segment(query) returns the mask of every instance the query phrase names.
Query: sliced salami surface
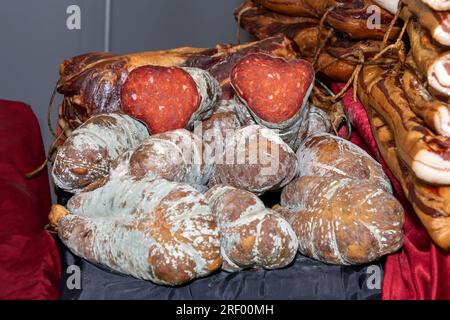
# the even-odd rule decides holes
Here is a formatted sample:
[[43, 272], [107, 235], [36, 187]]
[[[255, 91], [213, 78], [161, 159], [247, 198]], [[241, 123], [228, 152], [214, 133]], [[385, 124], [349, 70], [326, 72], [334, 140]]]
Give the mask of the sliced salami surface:
[[287, 120], [293, 117], [300, 109], [307, 99], [308, 92], [314, 79], [314, 71], [311, 65], [307, 61], [301, 60], [293, 60], [288, 62], [283, 59], [274, 57], [264, 54], [259, 53], [247, 55], [232, 69], [231, 81], [233, 86], [238, 94], [246, 103], [253, 113], [262, 120], [274, 123], [279, 123]]
[[121, 90], [121, 100], [123, 110], [134, 117], [146, 123], [151, 133], [154, 134], [189, 127], [194, 120], [200, 120], [211, 111], [220, 94], [220, 88], [216, 80], [206, 71], [195, 68], [189, 68], [154, 66], [148, 66], [138, 67], [130, 73]]

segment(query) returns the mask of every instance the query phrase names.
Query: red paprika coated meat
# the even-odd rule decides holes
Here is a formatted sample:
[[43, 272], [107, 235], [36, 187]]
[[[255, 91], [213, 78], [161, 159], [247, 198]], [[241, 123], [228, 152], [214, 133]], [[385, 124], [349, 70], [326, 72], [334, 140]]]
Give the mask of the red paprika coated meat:
[[306, 105], [314, 82], [314, 70], [311, 64], [305, 60], [295, 59], [289, 61], [262, 53], [248, 54], [236, 64], [231, 73], [231, 83], [243, 105], [242, 108], [247, 109], [256, 122], [269, 128], [279, 130], [280, 135], [291, 147], [295, 147], [297, 134], [301, 124], [304, 113], [301, 109]]
[[218, 82], [206, 71], [195, 68], [167, 67], [147, 65], [137, 68], [130, 73], [122, 88], [121, 99], [123, 110], [134, 117], [145, 122], [152, 134], [159, 133], [192, 126], [194, 120], [199, 120], [210, 115], [213, 107], [219, 97], [220, 89]]

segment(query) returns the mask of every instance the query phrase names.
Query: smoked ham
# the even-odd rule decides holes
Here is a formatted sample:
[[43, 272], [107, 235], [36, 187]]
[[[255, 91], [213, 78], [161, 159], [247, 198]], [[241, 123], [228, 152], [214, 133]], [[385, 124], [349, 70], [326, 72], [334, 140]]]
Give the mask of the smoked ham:
[[[382, 40], [393, 18], [391, 14], [383, 9], [379, 8], [380, 25], [376, 28], [369, 27], [368, 21], [374, 12], [369, 8], [374, 5], [372, 1], [368, 0], [348, 1], [316, 0], [291, 0], [287, 1], [273, 0], [257, 0], [256, 2], [260, 3], [267, 8], [276, 12], [289, 15], [300, 16], [315, 17], [319, 19], [330, 9], [325, 21], [330, 26], [354, 39], [377, 39]], [[400, 30], [396, 27], [392, 31], [390, 36], [394, 39], [398, 34]]]
[[[329, 27], [324, 26], [320, 35], [319, 26], [319, 22], [316, 18], [306, 17], [294, 17], [272, 12], [262, 7], [258, 6], [251, 0], [246, 0], [242, 5], [235, 10], [235, 17], [243, 28], [258, 39], [262, 39], [279, 34], [283, 35], [292, 40], [297, 44], [296, 48], [300, 56], [310, 62], [314, 60], [315, 54], [319, 45], [318, 40], [325, 41], [325, 34], [329, 31]], [[320, 73], [325, 75], [334, 80], [345, 82], [349, 79], [355, 68], [356, 64], [338, 59], [344, 55], [352, 53], [356, 55], [359, 52], [363, 54], [365, 58], [369, 58], [381, 50], [382, 46], [382, 41], [367, 39], [357, 41], [353, 40], [349, 40], [339, 36], [333, 36], [326, 44], [324, 48], [317, 58], [315, 69]]]
[[286, 267], [295, 257], [297, 250], [297, 238], [289, 223], [274, 211], [266, 208], [263, 202], [255, 195], [247, 191], [224, 185], [217, 185], [206, 192], [205, 196], [212, 211], [216, 216], [221, 235], [221, 252], [223, 260], [223, 269], [227, 271], [236, 271], [248, 268], [257, 268], [274, 269]]

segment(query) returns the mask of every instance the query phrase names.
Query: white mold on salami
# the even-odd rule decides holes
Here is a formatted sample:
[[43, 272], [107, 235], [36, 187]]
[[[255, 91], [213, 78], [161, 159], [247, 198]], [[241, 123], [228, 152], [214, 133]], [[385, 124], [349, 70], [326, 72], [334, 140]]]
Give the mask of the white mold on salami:
[[394, 196], [366, 180], [359, 180], [347, 177], [331, 176], [324, 177], [316, 176], [304, 176], [298, 178], [285, 187], [281, 196], [281, 204], [285, 210], [290, 210], [289, 220], [298, 237], [300, 253], [318, 260], [328, 263], [343, 265], [361, 264], [376, 260], [382, 256], [396, 251], [401, 247], [403, 240], [402, 228], [404, 216], [403, 208]]
[[[235, 111], [235, 106], [233, 98], [232, 100], [222, 100], [216, 107], [211, 117], [205, 120], [196, 122], [193, 132], [196, 136], [200, 137], [205, 145], [204, 156], [205, 159], [210, 158], [217, 162], [221, 162], [219, 158], [223, 153], [227, 136], [233, 135], [235, 130], [241, 127], [241, 125]], [[207, 150], [208, 146], [210, 150]]]
[[202, 143], [202, 140], [191, 132], [184, 129], [178, 129], [176, 130], [162, 133], [151, 136], [146, 139], [140, 144], [119, 158], [113, 166], [111, 172], [111, 176], [130, 176], [137, 179], [145, 178], [163, 178], [170, 181], [183, 182], [199, 188], [206, 185], [209, 180], [213, 167], [213, 160], [207, 155], [211, 154], [209, 146]]
[[237, 106], [237, 113], [243, 123], [248, 123], [250, 116], [257, 123], [277, 131], [284, 141], [294, 149], [296, 148], [298, 132], [308, 113], [308, 99], [313, 87], [315, 74], [310, 63], [300, 59], [288, 61], [261, 53], [246, 55], [232, 70], [231, 83], [237, 94], [237, 100], [241, 102], [241, 106]]
[[224, 162], [216, 162], [214, 168], [209, 184], [212, 186], [216, 184], [227, 184], [238, 188], [247, 190], [256, 194], [261, 194], [269, 190], [274, 190], [279, 189], [288, 183], [295, 177], [297, 169], [297, 160], [295, 154], [289, 146], [273, 131], [259, 125], [251, 125], [237, 130], [230, 138], [226, 140], [224, 153], [221, 158]]
[[187, 67], [169, 67], [145, 65], [131, 71], [121, 90], [121, 103], [124, 111], [146, 123], [151, 133], [156, 134], [182, 128], [193, 129], [194, 123], [210, 116], [221, 95], [221, 89], [218, 81], [205, 70]]
[[298, 166], [298, 176], [310, 176], [350, 178], [360, 180], [366, 180], [388, 192], [392, 193], [392, 187], [388, 178], [384, 172], [382, 166], [363, 150], [357, 146], [346, 140], [328, 133], [319, 133], [312, 133], [304, 139], [297, 150]]
[[296, 146], [297, 148], [304, 139], [310, 135], [317, 133], [327, 133], [331, 132], [332, 125], [331, 120], [328, 114], [323, 110], [317, 107], [310, 103], [310, 107], [308, 111], [308, 114], [302, 122], [298, 135]]
[[122, 114], [111, 113], [107, 114], [96, 115], [75, 130], [72, 134], [57, 151], [56, 157], [53, 165], [52, 174], [53, 179], [56, 185], [67, 192], [76, 193], [86, 186], [95, 181], [108, 175], [111, 162], [117, 158], [124, 152], [131, 148], [135, 147], [149, 135], [145, 126], [139, 122], [126, 115]]
[[289, 264], [295, 257], [298, 245], [296, 236], [289, 223], [275, 212], [266, 208], [261, 200], [252, 193], [229, 186], [218, 185], [207, 191], [205, 195], [214, 214], [216, 215], [221, 235], [221, 252], [224, 262], [222, 268], [227, 271], [238, 271], [246, 268], [257, 267], [269, 269], [281, 268]]
[[221, 88], [217, 80], [208, 72], [204, 70], [197, 68], [183, 67], [182, 69], [189, 73], [195, 82], [201, 99], [199, 107], [192, 115], [189, 120], [185, 128], [189, 130], [192, 130], [196, 121], [200, 121], [208, 118], [212, 115], [214, 108], [219, 101], [219, 99], [222, 95]]
[[59, 220], [58, 225], [59, 234], [64, 243], [76, 254], [92, 262], [105, 265], [117, 271], [160, 284], [173, 285], [183, 284], [195, 278], [205, 276], [221, 266], [219, 234], [215, 217], [203, 196], [190, 186], [161, 179], [153, 179], [145, 178], [138, 180], [129, 178], [113, 179], [96, 189], [80, 193], [71, 198], [67, 206], [69, 214]]

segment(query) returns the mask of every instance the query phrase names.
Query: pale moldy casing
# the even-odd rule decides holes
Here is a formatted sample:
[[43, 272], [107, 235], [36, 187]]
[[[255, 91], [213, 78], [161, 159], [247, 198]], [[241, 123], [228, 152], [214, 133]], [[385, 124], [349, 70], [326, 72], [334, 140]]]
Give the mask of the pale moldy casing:
[[358, 180], [336, 176], [327, 177], [313, 176], [304, 176], [296, 179], [283, 189], [281, 200], [282, 210], [286, 216], [286, 209], [290, 212], [288, 220], [296, 233], [299, 241], [299, 252], [309, 257], [328, 263], [343, 265], [361, 264], [376, 260], [382, 256], [396, 251], [402, 246], [403, 238], [402, 230], [404, 215], [403, 209], [399, 202], [389, 193], [365, 180]]
[[245, 268], [260, 267], [267, 269], [274, 269], [284, 267], [294, 260], [297, 250], [297, 238], [289, 223], [275, 212], [265, 207], [263, 202], [255, 195], [247, 191], [224, 185], [217, 185], [206, 192], [205, 196], [213, 212], [216, 216], [221, 235], [221, 250], [223, 261], [222, 268], [227, 271], [237, 271]]
[[276, 129], [281, 137], [290, 147], [295, 148], [298, 132], [303, 120], [308, 112], [308, 99], [314, 83], [315, 74], [312, 65], [307, 61], [300, 59], [286, 60], [261, 53], [247, 55], [236, 64], [231, 73], [231, 83], [237, 94], [237, 99], [242, 105], [237, 107], [242, 111], [237, 112], [242, 120], [250, 117], [246, 115], [247, 111], [255, 122], [271, 129]]
[[202, 140], [191, 132], [184, 129], [176, 130], [157, 134], [149, 137], [133, 149], [128, 151], [118, 158], [112, 166], [111, 173], [111, 177], [122, 176], [130, 176], [137, 179], [145, 178], [163, 178], [170, 181], [181, 182], [189, 184], [197, 188], [206, 185], [209, 180], [213, 166], [213, 159], [208, 156], [211, 152], [208, 145], [203, 145]]
[[143, 66], [131, 71], [121, 90], [121, 104], [124, 111], [136, 118], [146, 123], [151, 133], [155, 134], [182, 128], [192, 129], [195, 121], [200, 121], [210, 116], [221, 95], [221, 89], [217, 80], [206, 71], [198, 68], [151, 66]]
[[233, 135], [235, 130], [242, 127], [235, 110], [235, 103], [233, 99], [230, 100], [222, 100], [215, 108], [211, 117], [200, 122], [196, 122], [194, 128], [193, 133], [202, 139], [204, 145], [209, 148], [211, 153], [208, 157], [214, 159], [216, 155], [220, 156], [223, 152], [227, 135]]
[[57, 151], [56, 157], [53, 165], [52, 174], [53, 179], [56, 185], [67, 192], [76, 193], [86, 186], [98, 179], [108, 176], [111, 162], [117, 158], [125, 151], [136, 146], [149, 136], [146, 126], [126, 115], [117, 113], [111, 113], [94, 116], [78, 128], [74, 130], [72, 134]]
[[218, 184], [226, 184], [258, 194], [261, 194], [269, 190], [276, 190], [281, 188], [288, 183], [295, 177], [297, 170], [297, 158], [291, 148], [273, 131], [259, 125], [251, 125], [236, 130], [234, 135], [228, 137], [225, 143], [225, 149], [221, 157], [216, 157], [216, 163], [209, 184], [212, 186]]
[[392, 194], [392, 187], [381, 165], [362, 149], [350, 142], [346, 140], [328, 133], [318, 133], [316, 132], [306, 137], [302, 142], [297, 150], [298, 166], [298, 176], [314, 176], [325, 177], [348, 178], [359, 180], [365, 180]]
[[67, 210], [60, 206], [54, 206], [50, 216], [51, 223], [57, 227], [60, 238], [75, 254], [93, 263], [105, 265], [114, 270], [159, 284], [170, 285], [179, 285], [209, 274], [221, 266], [220, 239], [215, 217], [208, 205], [204, 196], [188, 185], [172, 182], [162, 179], [151, 179], [145, 178], [138, 180], [126, 175], [120, 179], [112, 179], [95, 189], [83, 191], [70, 199], [67, 205]]
[[298, 133], [297, 142], [300, 145], [305, 138], [313, 134], [318, 133], [327, 133], [331, 132], [332, 125], [331, 120], [328, 114], [323, 110], [317, 107], [310, 103], [310, 107], [307, 115], [303, 121]]

